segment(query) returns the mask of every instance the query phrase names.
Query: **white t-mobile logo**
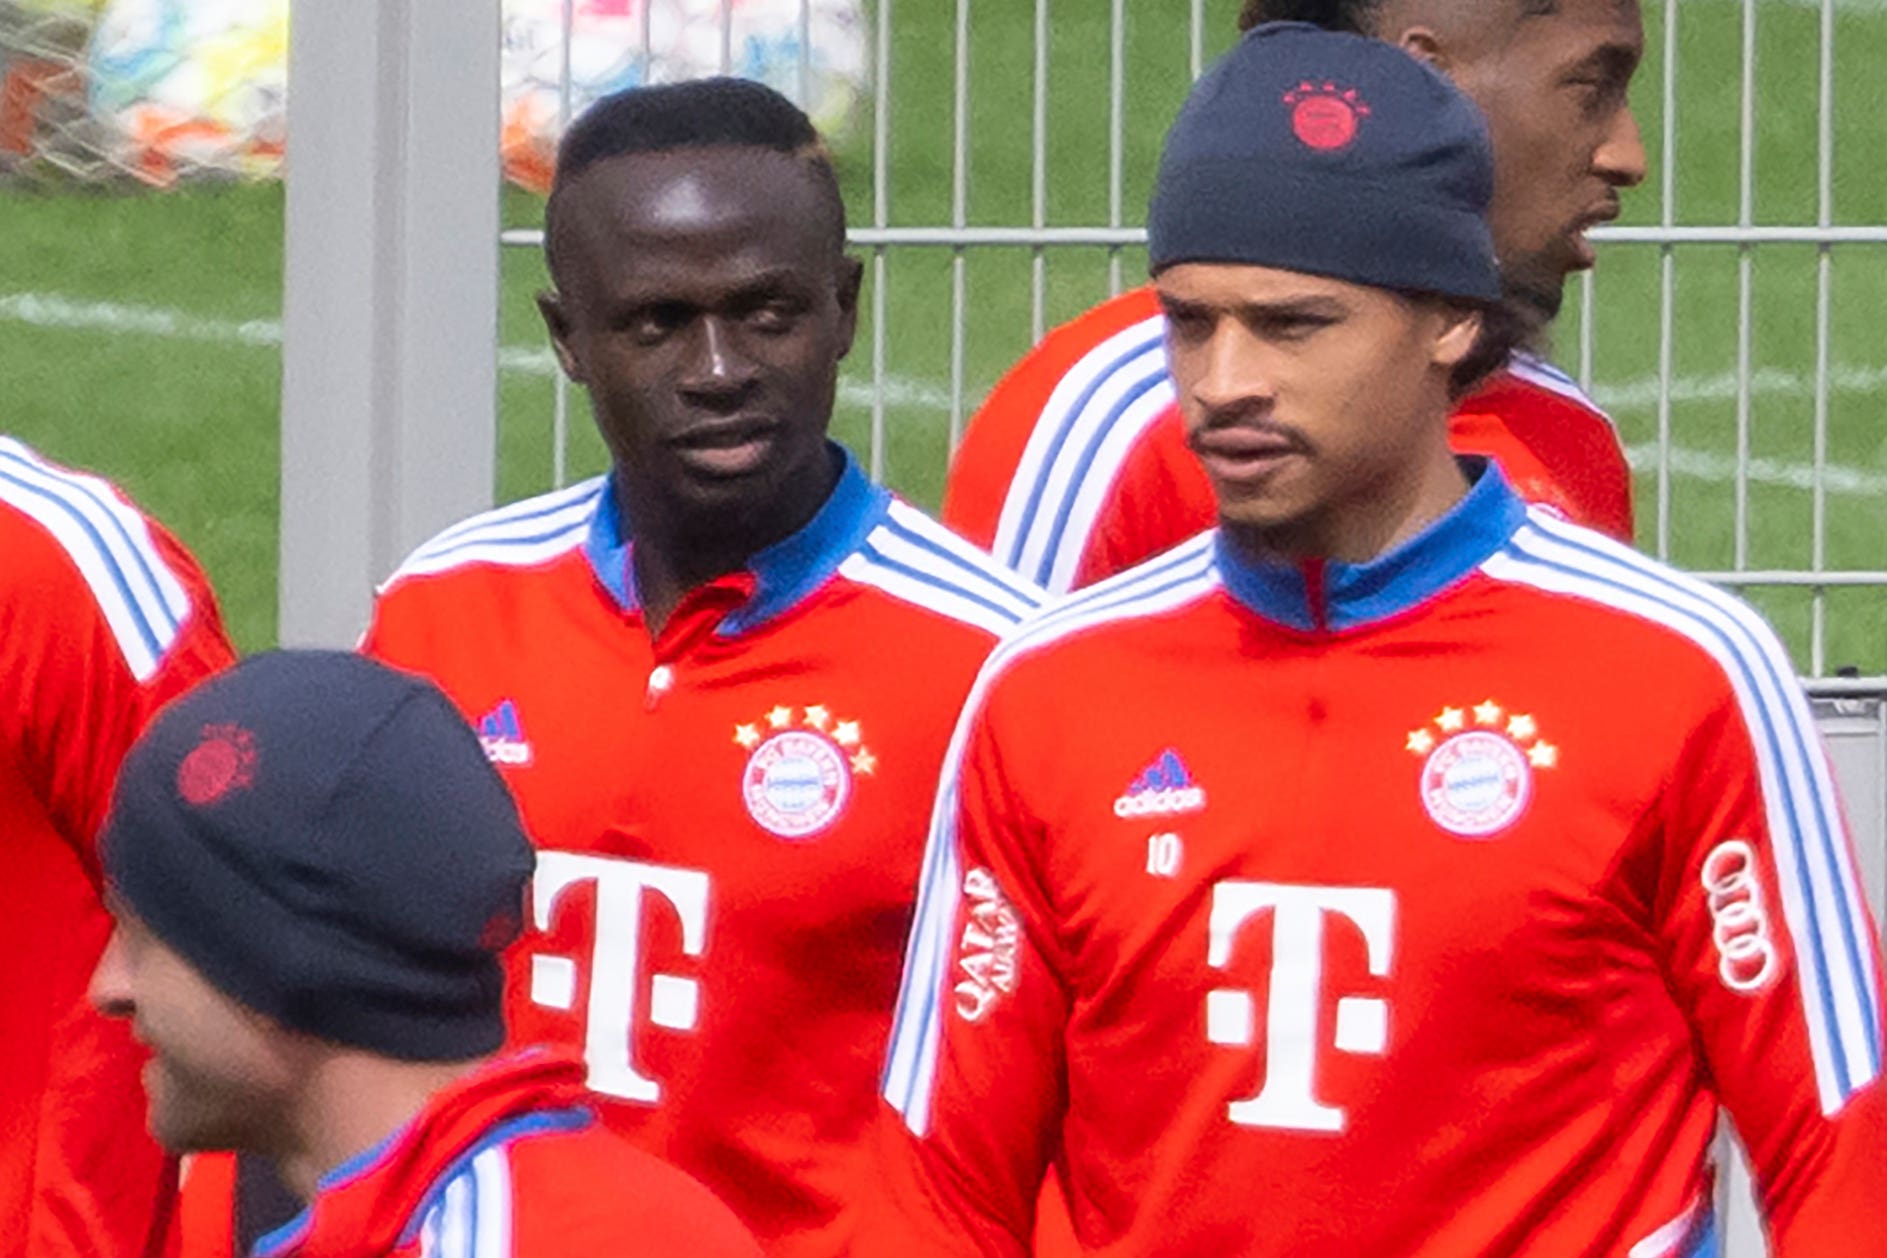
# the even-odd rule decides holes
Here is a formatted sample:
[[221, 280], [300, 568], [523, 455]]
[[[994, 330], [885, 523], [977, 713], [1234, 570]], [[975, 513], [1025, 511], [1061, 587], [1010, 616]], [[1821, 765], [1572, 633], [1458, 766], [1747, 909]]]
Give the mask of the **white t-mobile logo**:
[[[1321, 1049], [1323, 938], [1326, 915], [1337, 915], [1353, 923], [1363, 934], [1371, 974], [1387, 978], [1393, 954], [1395, 895], [1388, 889], [1291, 885], [1227, 880], [1216, 885], [1210, 922], [1209, 963], [1223, 969], [1229, 965], [1237, 935], [1248, 919], [1270, 911], [1273, 922], [1272, 964], [1265, 1024], [1266, 1072], [1257, 1096], [1229, 1104], [1229, 1118], [1244, 1125], [1325, 1132], [1342, 1131], [1346, 1111], [1318, 1100], [1314, 1089], [1316, 1060]], [[1387, 1046], [1387, 1002], [1373, 997], [1343, 997], [1337, 1003], [1334, 1048], [1346, 1053], [1380, 1055]], [[1254, 1044], [1254, 1002], [1248, 990], [1215, 989], [1207, 994], [1207, 1037], [1213, 1042], [1233, 1047]]]
[[[637, 1070], [633, 1058], [640, 981], [639, 944], [645, 891], [665, 899], [681, 922], [683, 952], [697, 958], [705, 951], [710, 881], [705, 872], [559, 851], [539, 852], [534, 880], [534, 924], [539, 931], [548, 930], [558, 899], [568, 887], [589, 881], [595, 884], [595, 940], [590, 961], [585, 1047], [589, 1087], [601, 1093], [647, 1103], [660, 1101], [660, 1084]], [[647, 1021], [670, 1030], [689, 1031], [696, 1025], [700, 986], [692, 979], [666, 974], [651, 975]], [[534, 1002], [560, 1011], [573, 1008], [577, 986], [577, 961], [566, 956], [538, 955], [532, 958], [531, 997]]]

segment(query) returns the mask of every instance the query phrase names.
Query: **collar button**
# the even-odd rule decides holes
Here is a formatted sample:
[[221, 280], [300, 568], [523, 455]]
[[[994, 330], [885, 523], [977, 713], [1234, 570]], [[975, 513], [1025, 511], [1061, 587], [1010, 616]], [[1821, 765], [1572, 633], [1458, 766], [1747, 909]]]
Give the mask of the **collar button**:
[[645, 695], [646, 705], [651, 708], [673, 687], [675, 675], [673, 667], [666, 664], [655, 666], [648, 676]]

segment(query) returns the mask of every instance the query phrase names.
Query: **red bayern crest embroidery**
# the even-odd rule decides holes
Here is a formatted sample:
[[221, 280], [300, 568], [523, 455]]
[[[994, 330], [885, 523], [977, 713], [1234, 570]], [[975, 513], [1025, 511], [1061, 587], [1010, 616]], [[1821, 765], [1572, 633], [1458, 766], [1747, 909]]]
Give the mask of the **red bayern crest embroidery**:
[[257, 755], [255, 740], [251, 732], [235, 724], [205, 725], [198, 744], [180, 762], [177, 773], [177, 789], [180, 796], [191, 805], [201, 807], [216, 803], [233, 791], [247, 788], [253, 784]]
[[1354, 141], [1363, 119], [1370, 115], [1370, 110], [1354, 88], [1341, 88], [1335, 83], [1302, 81], [1297, 87], [1283, 94], [1283, 102], [1290, 107], [1293, 132], [1306, 146], [1319, 151], [1335, 151], [1346, 147]]

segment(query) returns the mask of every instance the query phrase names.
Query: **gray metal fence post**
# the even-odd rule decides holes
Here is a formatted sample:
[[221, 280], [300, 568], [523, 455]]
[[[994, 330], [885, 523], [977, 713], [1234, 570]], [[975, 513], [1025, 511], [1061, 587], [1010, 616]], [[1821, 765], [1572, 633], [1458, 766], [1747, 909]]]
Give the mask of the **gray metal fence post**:
[[322, 0], [293, 6], [283, 361], [280, 638], [284, 645], [350, 646], [365, 624], [372, 588], [414, 544], [458, 517], [489, 505], [495, 481], [499, 207], [498, 123], [499, 0]]

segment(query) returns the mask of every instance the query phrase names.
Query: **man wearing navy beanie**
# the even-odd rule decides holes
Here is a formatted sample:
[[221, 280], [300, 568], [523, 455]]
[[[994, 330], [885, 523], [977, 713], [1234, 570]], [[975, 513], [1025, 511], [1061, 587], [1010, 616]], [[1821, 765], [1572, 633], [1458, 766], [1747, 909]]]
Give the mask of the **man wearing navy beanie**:
[[1778, 1255], [1887, 1254], [1881, 955], [1812, 718], [1773, 633], [1738, 601], [1521, 501], [1491, 464], [1451, 456], [1445, 434], [1450, 377], [1468, 357], [1496, 280], [1485, 223], [1491, 164], [1480, 118], [1440, 76], [1379, 41], [1280, 24], [1256, 29], [1199, 82], [1168, 137], [1149, 218], [1150, 254], [1180, 409], [1218, 502], [1219, 528], [1038, 616], [985, 666], [946, 764], [884, 1083], [886, 1133], [865, 1251], [906, 1257], [1027, 1255], [1049, 1167], [1078, 1253], [1403, 1258], [1687, 1258], [1714, 1252], [1712, 1137], [1724, 1106], [1747, 1144]]
[[1213, 483], [1222, 518], [1255, 527], [1262, 551], [1361, 561], [1416, 532], [1462, 497], [1466, 482], [1447, 441], [1446, 416], [1459, 372], [1474, 361], [1484, 309], [1499, 299], [1499, 274], [1485, 215], [1493, 190], [1492, 158], [1480, 113], [1447, 80], [1393, 47], [1292, 22], [1257, 27], [1195, 87], [1167, 137], [1148, 216], [1150, 266], [1168, 324], [1167, 351], [1191, 445]]
[[126, 1018], [153, 1055], [146, 1072], [153, 1134], [174, 1153], [238, 1150], [268, 1157], [309, 1209], [258, 1245], [256, 1253], [313, 1258], [422, 1254], [537, 1255], [619, 1251], [757, 1254], [738, 1222], [701, 1187], [603, 1131], [585, 1103], [581, 1060], [538, 1048], [494, 1059], [504, 1039], [499, 951], [517, 936], [534, 857], [508, 793], [457, 711], [431, 684], [347, 653], [282, 652], [256, 657], [177, 701], [154, 722], [125, 759], [100, 847], [115, 932], [92, 980], [92, 1001], [105, 1014]]

